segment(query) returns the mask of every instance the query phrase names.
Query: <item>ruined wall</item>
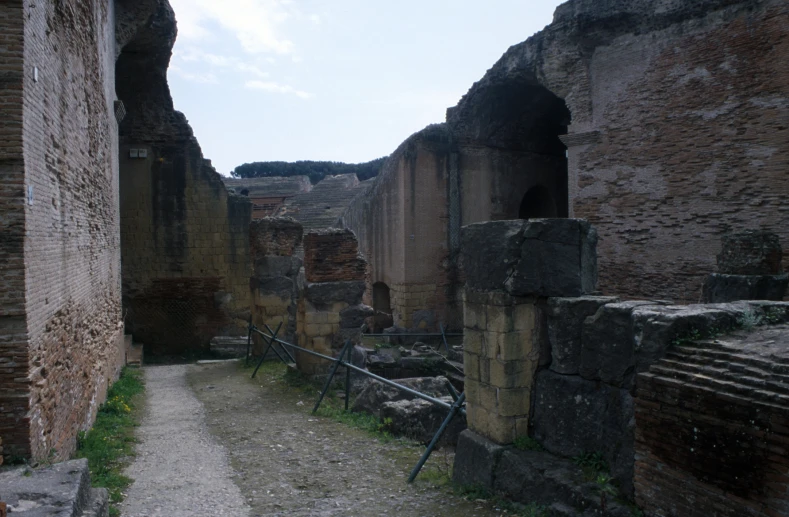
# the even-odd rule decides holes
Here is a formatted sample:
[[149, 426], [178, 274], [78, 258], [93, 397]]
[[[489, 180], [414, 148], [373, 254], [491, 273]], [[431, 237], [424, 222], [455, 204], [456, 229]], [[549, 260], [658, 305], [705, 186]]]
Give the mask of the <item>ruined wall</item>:
[[[275, 330], [282, 324], [278, 337], [291, 343], [295, 341], [296, 315], [298, 296], [297, 280], [302, 261], [296, 254], [296, 250], [302, 246], [303, 229], [300, 223], [291, 218], [267, 217], [250, 223], [250, 253], [253, 269], [250, 285], [252, 293], [252, 323], [265, 332], [265, 324]], [[263, 353], [264, 340], [258, 334], [252, 333], [256, 353]]]
[[437, 329], [440, 323], [456, 327], [461, 320], [455, 263], [451, 255], [448, 230], [449, 216], [449, 175], [451, 155], [451, 142], [444, 126], [431, 126], [409, 138], [389, 159], [367, 195], [357, 197], [343, 216], [343, 223], [359, 235], [360, 249], [370, 265], [370, 284], [381, 282], [390, 288], [390, 304], [395, 325], [408, 328], [415, 327]]
[[[56, 4], [29, 2], [3, 4], [4, 15], [14, 14], [13, 28], [2, 36], [18, 54], [6, 63], [22, 70], [21, 35], [24, 39], [23, 61], [26, 73], [5, 75], [16, 94], [6, 100], [17, 106], [8, 110], [17, 145], [22, 135], [22, 155], [3, 162], [3, 167], [13, 166], [16, 173], [4, 175], [5, 181], [14, 181], [8, 221], [12, 224], [6, 246], [13, 245], [17, 256], [7, 264], [21, 268], [21, 241], [14, 238], [24, 209], [24, 287], [19, 274], [3, 277], [17, 281], [17, 298], [24, 295], [24, 314], [17, 299], [5, 301], [3, 310], [11, 310], [14, 317], [17, 344], [6, 367], [23, 381], [3, 388], [3, 394], [14, 400], [8, 407], [3, 400], [3, 422], [0, 426], [6, 456], [64, 459], [75, 450], [77, 431], [90, 427], [109, 383], [124, 360], [120, 303], [120, 275], [117, 155], [117, 126], [114, 114], [114, 15], [111, 3], [96, 1], [79, 2], [71, 1]], [[27, 344], [23, 343], [23, 313], [26, 317]], [[19, 175], [24, 162], [24, 188]], [[28, 358], [21, 350], [26, 345]]]
[[251, 204], [246, 197], [229, 194], [219, 175], [203, 157], [201, 150], [183, 114], [174, 110], [166, 79], [166, 73], [176, 33], [174, 13], [166, 0], [154, 1], [147, 12], [134, 3], [124, 2], [119, 17], [122, 21], [134, 16], [147, 22], [136, 31], [124, 31], [117, 66], [118, 97], [125, 103], [127, 115], [120, 127], [121, 142], [120, 159], [121, 227], [124, 308], [128, 330], [153, 353], [169, 353], [204, 348], [215, 335], [244, 333], [250, 306], [249, 222], [251, 218]]
[[10, 456], [26, 454], [29, 444], [29, 427], [26, 416], [29, 405], [29, 357], [25, 303], [24, 233], [25, 203], [23, 140], [22, 126], [24, 58], [23, 54], [24, 14], [23, 1], [0, 3], [0, 110], [3, 114], [3, 120], [0, 124], [0, 217], [0, 437], [4, 445], [4, 453]]
[[[564, 101], [572, 120], [561, 140], [568, 149], [570, 216], [588, 219], [600, 232], [601, 291], [630, 297], [661, 297], [684, 301], [698, 301], [704, 275], [714, 270], [714, 260], [722, 233], [748, 229], [775, 230], [786, 241], [789, 215], [780, 198], [789, 187], [789, 178], [785, 173], [789, 152], [786, 136], [789, 75], [773, 66], [786, 58], [789, 6], [777, 0], [707, 0], [700, 2], [634, 2], [573, 0], [558, 7], [553, 24], [525, 42], [512, 47], [456, 107], [449, 110], [447, 120], [456, 140], [509, 146], [546, 120], [556, 138], [562, 135], [560, 111], [546, 110], [527, 99], [550, 98], [546, 92]], [[520, 117], [509, 116], [506, 107]]]

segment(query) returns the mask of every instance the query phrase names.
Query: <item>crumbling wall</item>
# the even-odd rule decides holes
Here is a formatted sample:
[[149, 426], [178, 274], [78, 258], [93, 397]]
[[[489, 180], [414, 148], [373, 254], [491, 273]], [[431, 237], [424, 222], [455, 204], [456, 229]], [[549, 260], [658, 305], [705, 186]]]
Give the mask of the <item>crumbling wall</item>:
[[[4, 386], [1, 431], [5, 456], [63, 459], [75, 450], [77, 432], [91, 426], [100, 402], [124, 358], [120, 304], [120, 276], [117, 156], [117, 127], [114, 111], [114, 14], [112, 4], [96, 1], [56, 3], [5, 2], [0, 18], [10, 24], [3, 33], [3, 47], [16, 52], [16, 57], [2, 62], [10, 68], [3, 73], [3, 101], [7, 103], [9, 118], [3, 121], [14, 136], [5, 142], [15, 143], [14, 157], [7, 147], [0, 163], [12, 174], [4, 175], [4, 194], [10, 199], [2, 218], [10, 225], [4, 236], [4, 252], [14, 252], [6, 264], [20, 271], [3, 276], [17, 284], [3, 295], [4, 343], [15, 343], [13, 351], [4, 357], [6, 373], [14, 373], [15, 381]], [[12, 330], [15, 336], [8, 339], [6, 330]]]
[[[120, 172], [123, 297], [127, 328], [154, 353], [170, 353], [203, 348], [215, 335], [244, 333], [250, 305], [249, 223], [251, 219], [251, 205], [248, 198], [229, 194], [219, 175], [203, 157], [201, 150], [183, 114], [174, 110], [165, 75], [176, 33], [175, 14], [165, 0], [141, 3], [121, 2], [119, 17], [123, 30], [119, 32], [120, 53], [117, 63], [117, 91], [128, 113], [121, 125]], [[128, 28], [130, 18], [141, 22], [136, 31]]]
[[[266, 217], [252, 222], [250, 226], [250, 245], [253, 273], [250, 282], [252, 293], [252, 323], [265, 332], [265, 324], [275, 330], [282, 324], [278, 337], [289, 342], [295, 342], [296, 318], [296, 310], [298, 299], [298, 275], [303, 261], [296, 255], [296, 251], [302, 244], [303, 229], [300, 223], [291, 218]], [[253, 333], [256, 353], [263, 353], [263, 340], [259, 335]]]
[[[600, 232], [601, 291], [631, 297], [662, 297], [688, 302], [699, 300], [704, 275], [712, 271], [721, 235], [733, 229], [770, 229], [786, 240], [789, 216], [782, 206], [782, 195], [789, 187], [786, 170], [789, 153], [785, 132], [789, 75], [772, 64], [784, 60], [789, 50], [786, 37], [789, 10], [785, 2], [766, 0], [706, 0], [702, 2], [593, 2], [573, 0], [557, 8], [553, 24], [528, 40], [511, 48], [448, 114], [448, 122], [456, 140], [502, 142], [502, 135], [519, 134], [508, 125], [526, 126], [543, 116], [540, 106], [527, 106], [518, 121], [507, 115], [546, 91], [567, 102], [572, 121], [561, 141], [567, 146], [570, 216], [588, 219]], [[520, 85], [520, 95], [504, 96], [512, 84]]]
[[[329, 229], [307, 233], [304, 238], [304, 276], [300, 282], [300, 294], [297, 311], [297, 337], [299, 346], [332, 357], [338, 355], [346, 341], [359, 342], [361, 334], [361, 327], [373, 313], [372, 308], [361, 303], [365, 289], [366, 263], [359, 254], [357, 238], [352, 231], [345, 229]], [[324, 373], [332, 366], [327, 361], [298, 351], [296, 357], [299, 370], [309, 375]]]
[[359, 235], [360, 249], [370, 265], [368, 293], [372, 291], [372, 284], [383, 283], [390, 289], [393, 322], [396, 326], [437, 330], [440, 323], [457, 327], [461, 319], [456, 262], [451, 250], [449, 233], [450, 193], [449, 175], [452, 152], [451, 142], [444, 125], [431, 126], [412, 136], [391, 155], [368, 194], [357, 197], [343, 216], [343, 223]]

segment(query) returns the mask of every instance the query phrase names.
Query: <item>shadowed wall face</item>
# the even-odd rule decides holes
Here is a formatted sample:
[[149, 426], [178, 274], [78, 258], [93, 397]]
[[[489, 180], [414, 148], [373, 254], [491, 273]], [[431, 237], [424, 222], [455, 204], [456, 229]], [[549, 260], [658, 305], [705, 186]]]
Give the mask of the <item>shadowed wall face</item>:
[[251, 204], [247, 198], [229, 194], [219, 175], [203, 157], [201, 150], [183, 114], [174, 111], [166, 79], [166, 72], [175, 36], [175, 16], [167, 3], [158, 3], [151, 14], [158, 22], [141, 28], [123, 47], [117, 62], [117, 91], [128, 113], [120, 128], [121, 141], [120, 158], [121, 228], [123, 270], [123, 296], [127, 327], [136, 340], [145, 344], [149, 353], [179, 353], [204, 349], [214, 335], [243, 334], [251, 303], [249, 284], [251, 269], [249, 254], [249, 223], [251, 219]]

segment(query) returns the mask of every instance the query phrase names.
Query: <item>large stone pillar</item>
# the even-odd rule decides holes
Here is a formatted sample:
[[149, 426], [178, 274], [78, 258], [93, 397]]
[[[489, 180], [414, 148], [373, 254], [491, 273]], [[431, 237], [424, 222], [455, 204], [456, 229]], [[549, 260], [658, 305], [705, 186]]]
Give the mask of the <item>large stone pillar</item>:
[[464, 351], [468, 420], [469, 428], [497, 443], [511, 443], [517, 436], [527, 436], [536, 371], [542, 357], [549, 361], [549, 350], [542, 354], [542, 348], [548, 344], [544, 339], [542, 309], [546, 297], [577, 297], [595, 291], [597, 273], [596, 258], [596, 232], [586, 221], [572, 219], [538, 219], [479, 223], [464, 227], [462, 231], [463, 265], [467, 278], [464, 300]]

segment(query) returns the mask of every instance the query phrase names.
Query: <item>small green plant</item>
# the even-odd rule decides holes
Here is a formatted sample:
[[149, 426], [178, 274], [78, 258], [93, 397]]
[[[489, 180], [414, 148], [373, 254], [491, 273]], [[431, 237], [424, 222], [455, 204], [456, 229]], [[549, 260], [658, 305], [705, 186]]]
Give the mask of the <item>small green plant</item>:
[[745, 330], [752, 330], [754, 327], [759, 326], [764, 324], [762, 317], [751, 310], [748, 310], [740, 316], [738, 322], [741, 327]]
[[107, 401], [100, 407], [95, 424], [91, 430], [79, 433], [76, 457], [87, 458], [93, 486], [108, 488], [110, 495], [110, 516], [119, 516], [120, 512], [117, 506], [123, 499], [123, 491], [133, 481], [121, 473], [134, 453], [135, 438], [132, 431], [138, 425], [139, 415], [134, 411], [144, 387], [140, 370], [125, 368], [120, 377], [108, 390]]
[[598, 473], [604, 473], [609, 471], [609, 467], [607, 462], [601, 452], [588, 452], [573, 458], [573, 461], [577, 466], [590, 469]]
[[529, 451], [543, 451], [544, 449], [541, 444], [532, 438], [528, 436], [520, 436], [515, 439], [513, 443], [514, 447], [520, 450]]
[[608, 474], [600, 473], [595, 480], [597, 486], [597, 490], [600, 496], [600, 503], [601, 509], [604, 513], [606, 510], [608, 497], [616, 497], [618, 491], [612, 483], [612, 479]]

